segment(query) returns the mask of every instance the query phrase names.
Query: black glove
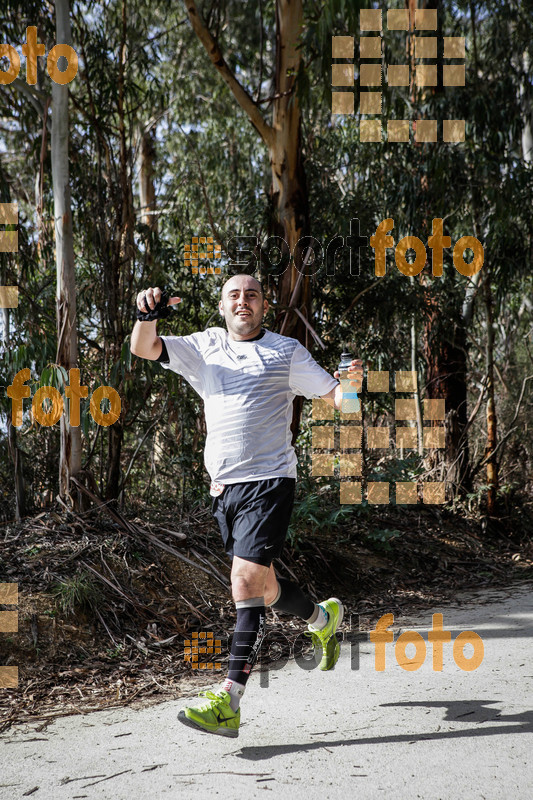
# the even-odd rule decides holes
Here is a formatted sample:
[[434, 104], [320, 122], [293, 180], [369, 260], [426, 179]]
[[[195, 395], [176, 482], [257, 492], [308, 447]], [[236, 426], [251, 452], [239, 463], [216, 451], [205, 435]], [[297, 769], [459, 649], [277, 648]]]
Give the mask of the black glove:
[[[151, 321], [168, 317], [172, 312], [172, 306], [168, 305], [168, 301], [170, 296], [166, 290], [162, 292], [160, 301], [156, 303], [153, 309], [151, 309], [147, 312], [141, 312], [137, 307], [136, 312], [137, 319], [140, 321]], [[148, 306], [145, 299], [146, 308]]]

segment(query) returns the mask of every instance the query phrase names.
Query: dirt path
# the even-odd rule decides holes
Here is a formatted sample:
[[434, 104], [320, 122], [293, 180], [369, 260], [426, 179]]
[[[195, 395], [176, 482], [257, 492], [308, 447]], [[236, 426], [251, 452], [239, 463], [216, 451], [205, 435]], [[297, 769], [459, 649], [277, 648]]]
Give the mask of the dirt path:
[[[58, 719], [42, 730], [42, 723], [16, 727], [0, 736], [2, 759], [0, 798], [8, 800], [30, 796], [38, 799], [111, 798], [118, 800], [216, 796], [238, 798], [264, 797], [295, 798], [418, 798], [422, 800], [530, 798], [533, 784], [532, 748], [533, 742], [533, 584], [458, 596], [456, 604], [394, 620], [395, 641], [399, 633], [414, 629], [424, 640], [427, 652], [423, 665], [415, 671], [407, 671], [397, 664], [395, 644], [385, 643], [385, 670], [375, 670], [375, 645], [362, 633], [357, 655], [357, 643], [345, 641], [335, 671], [303, 670], [292, 658], [280, 669], [265, 674], [254, 673], [243, 701], [240, 737], [234, 741], [190, 730], [177, 722], [177, 712], [186, 702], [184, 697], [139, 710], [124, 708]], [[463, 671], [454, 661], [453, 642], [462, 630], [473, 630], [483, 639], [483, 662], [473, 671]], [[433, 613], [443, 613], [444, 628], [451, 631], [451, 641], [443, 644], [443, 671], [434, 671], [432, 645], [427, 641]], [[479, 643], [464, 647], [465, 659], [479, 651]], [[405, 655], [412, 658], [415, 645], [409, 645]]]

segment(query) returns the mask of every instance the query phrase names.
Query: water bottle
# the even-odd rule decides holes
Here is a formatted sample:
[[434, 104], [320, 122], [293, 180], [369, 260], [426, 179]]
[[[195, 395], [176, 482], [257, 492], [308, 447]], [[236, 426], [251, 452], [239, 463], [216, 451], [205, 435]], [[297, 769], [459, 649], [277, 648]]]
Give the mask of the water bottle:
[[353, 359], [353, 355], [347, 351], [341, 352], [341, 358], [338, 367], [339, 377], [343, 394], [342, 395], [341, 411], [344, 413], [350, 413], [359, 412], [360, 408], [360, 402], [356, 391], [350, 384], [350, 380], [348, 377], [348, 369]]

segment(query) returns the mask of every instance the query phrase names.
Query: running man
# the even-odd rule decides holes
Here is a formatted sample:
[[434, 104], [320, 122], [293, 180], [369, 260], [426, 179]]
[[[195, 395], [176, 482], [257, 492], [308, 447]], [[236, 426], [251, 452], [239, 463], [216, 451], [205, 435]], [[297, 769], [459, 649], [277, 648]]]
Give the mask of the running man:
[[[223, 285], [218, 309], [228, 328], [214, 327], [186, 336], [156, 336], [156, 319], [166, 316], [180, 297], [162, 298], [161, 288], [153, 287], [137, 295], [137, 320], [131, 336], [131, 352], [140, 357], [159, 361], [163, 367], [181, 374], [204, 400], [207, 431], [204, 460], [211, 479], [212, 513], [219, 525], [226, 550], [232, 561], [231, 584], [237, 619], [231, 646], [228, 676], [218, 691], [199, 693], [205, 699], [198, 707], [186, 707], [178, 714], [182, 723], [208, 732], [231, 737], [239, 736], [240, 702], [265, 632], [265, 606], [302, 618], [306, 622], [314, 645], [322, 646], [321, 670], [331, 670], [338, 660], [340, 647], [335, 634], [343, 618], [343, 604], [333, 597], [317, 605], [295, 583], [276, 575], [271, 561], [281, 555], [293, 507], [297, 460], [291, 441], [291, 423], [294, 396], [319, 397], [340, 410], [342, 397], [340, 383], [315, 362], [306, 348], [297, 341], [262, 328], [262, 320], [269, 307], [260, 282], [247, 273], [231, 276]], [[362, 382], [362, 361], [354, 360], [349, 370], [357, 388]]]

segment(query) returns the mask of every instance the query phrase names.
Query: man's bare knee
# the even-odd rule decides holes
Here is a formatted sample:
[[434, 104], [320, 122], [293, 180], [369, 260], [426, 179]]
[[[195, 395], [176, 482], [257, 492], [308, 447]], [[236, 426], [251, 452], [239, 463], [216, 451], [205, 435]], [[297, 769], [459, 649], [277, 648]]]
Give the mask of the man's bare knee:
[[234, 558], [231, 576], [232, 591], [233, 599], [237, 601], [263, 596], [265, 589], [265, 584], [268, 573], [268, 568], [264, 566], [238, 558]]
[[234, 601], [248, 599], [259, 596], [254, 584], [241, 577], [232, 578], [231, 589], [232, 587], [232, 594]]

